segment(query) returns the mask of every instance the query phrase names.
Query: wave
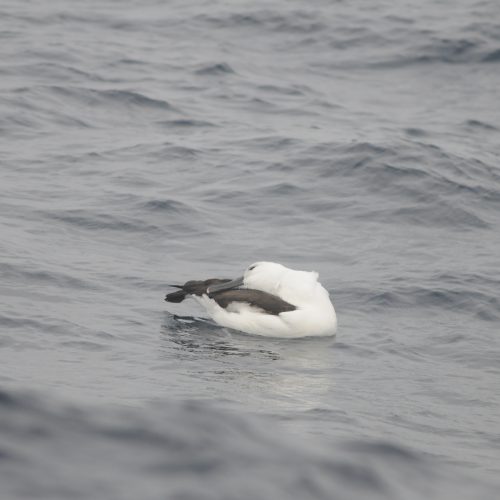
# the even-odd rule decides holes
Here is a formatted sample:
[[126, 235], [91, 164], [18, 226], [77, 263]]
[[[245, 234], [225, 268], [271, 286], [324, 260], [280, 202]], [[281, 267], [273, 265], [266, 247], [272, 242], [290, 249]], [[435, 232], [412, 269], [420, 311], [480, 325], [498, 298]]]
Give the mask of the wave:
[[234, 74], [235, 72], [233, 68], [228, 64], [223, 62], [209, 65], [205, 65], [195, 71], [196, 74], [201, 75], [217, 75]]
[[292, 164], [299, 169], [305, 163], [318, 174], [326, 188], [330, 182], [343, 186], [348, 185], [351, 191], [354, 186], [365, 191], [365, 200], [363, 204], [352, 204], [351, 211], [354, 217], [389, 222], [404, 221], [414, 224], [456, 228], [491, 228], [494, 221], [491, 214], [500, 208], [500, 174], [496, 168], [478, 159], [462, 157], [448, 152], [437, 146], [413, 141], [389, 145], [380, 145], [369, 143], [360, 143], [351, 145], [337, 144], [321, 144], [308, 149], [297, 155]]
[[490, 124], [483, 121], [475, 120], [471, 119], [466, 121], [464, 124], [466, 127], [479, 129], [482, 131], [496, 131], [500, 130], [496, 127]]
[[135, 217], [122, 215], [114, 215], [106, 213], [82, 209], [73, 209], [64, 211], [58, 210], [42, 212], [46, 217], [87, 230], [118, 231], [129, 233], [149, 233], [147, 234], [161, 233], [160, 227], [144, 221]]
[[176, 119], [178, 120], [173, 120], [157, 121], [156, 123], [167, 128], [171, 129], [182, 128], [213, 127], [216, 125], [208, 121], [192, 119]]
[[184, 203], [180, 201], [171, 199], [155, 199], [147, 201], [141, 203], [140, 206], [146, 210], [154, 213], [161, 212], [167, 214], [179, 214], [188, 216], [191, 216], [197, 212], [190, 204]]
[[0, 271], [3, 281], [7, 282], [11, 281], [15, 286], [24, 286], [28, 283], [44, 286], [50, 286], [68, 288], [83, 290], [102, 290], [102, 288], [93, 281], [85, 280], [69, 274], [60, 272], [53, 270], [27, 269], [24, 265], [23, 267], [16, 265], [0, 262]]
[[483, 62], [491, 63], [495, 63], [500, 62], [500, 48], [498, 49], [492, 50], [492, 51], [486, 54], [483, 58]]
[[240, 36], [265, 38], [272, 41], [288, 35], [288, 44], [277, 44], [278, 49], [284, 52], [294, 48], [298, 52], [317, 49], [315, 54], [332, 54], [327, 58], [314, 57], [311, 62], [312, 67], [351, 68], [356, 67], [375, 68], [400, 67], [439, 64], [491, 64], [500, 61], [500, 47], [497, 33], [500, 26], [489, 19], [487, 6], [478, 6], [464, 9], [453, 24], [444, 22], [446, 14], [422, 28], [412, 16], [394, 15], [383, 6], [375, 6], [368, 22], [362, 13], [354, 14], [350, 6], [338, 1], [334, 7], [314, 11], [294, 8], [285, 9], [257, 8], [240, 10], [239, 12], [218, 11], [196, 15], [196, 23], [204, 27], [233, 33], [237, 31]]
[[[376, 289], [370, 289], [359, 287], [348, 287], [343, 290], [336, 290], [334, 295], [350, 307], [361, 309], [386, 313], [390, 308], [409, 311], [413, 310], [420, 311], [424, 310], [428, 313], [447, 310], [460, 315], [473, 315], [475, 318], [494, 323], [500, 319], [500, 301], [497, 295], [496, 291], [500, 285], [500, 281], [484, 275], [463, 273], [442, 273], [416, 281], [411, 279], [396, 278], [380, 284]], [[401, 280], [408, 283], [401, 284]]]
[[55, 400], [26, 393], [0, 390], [0, 409], [2, 413], [0, 451], [2, 466], [0, 470], [0, 493], [7, 498], [82, 498], [135, 499], [146, 491], [151, 499], [173, 497], [210, 499], [223, 498], [253, 499], [258, 498], [287, 499], [291, 498], [330, 499], [362, 498], [375, 499], [422, 498], [469, 498], [472, 493], [485, 499], [495, 498], [496, 492], [470, 478], [458, 474], [429, 458], [390, 441], [364, 441], [354, 439], [342, 442], [318, 442], [295, 435], [293, 439], [265, 418], [225, 411], [203, 401], [179, 402], [171, 401], [149, 406], [147, 410], [87, 408], [62, 404]]
[[[51, 126], [66, 126], [80, 128], [94, 128], [102, 125], [125, 120], [130, 122], [131, 126], [141, 122], [151, 123], [173, 116], [177, 117], [182, 116], [182, 111], [165, 100], [153, 98], [139, 92], [117, 89], [97, 89], [69, 85], [65, 86], [55, 85], [35, 85], [27, 87], [19, 87], [9, 92], [8, 98], [3, 98], [13, 118], [17, 119], [20, 128], [46, 129]], [[25, 123], [18, 121], [23, 119]]]
[[254, 9], [253, 11], [249, 11], [238, 13], [221, 13], [220, 15], [208, 14], [202, 14], [197, 16], [198, 22], [202, 22], [220, 29], [255, 29], [264, 32], [277, 32], [299, 34], [307, 35], [313, 33], [317, 33], [322, 31], [328, 29], [328, 26], [315, 11], [299, 9], [295, 9], [288, 12], [284, 9], [280, 11], [269, 9]]

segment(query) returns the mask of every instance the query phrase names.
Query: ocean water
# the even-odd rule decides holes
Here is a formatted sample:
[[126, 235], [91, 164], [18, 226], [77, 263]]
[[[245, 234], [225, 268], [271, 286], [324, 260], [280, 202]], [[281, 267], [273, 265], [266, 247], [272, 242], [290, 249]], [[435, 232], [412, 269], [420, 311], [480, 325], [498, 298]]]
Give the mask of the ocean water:
[[[500, 485], [500, 8], [496, 0], [352, 1], [137, 1], [0, 1], [0, 498], [5, 499], [360, 499], [497, 499]], [[340, 323], [337, 338], [287, 340], [256, 337], [225, 330], [210, 322], [195, 303], [165, 304], [166, 284], [211, 277], [234, 277], [257, 260], [275, 260], [294, 268], [318, 271], [335, 304]]]

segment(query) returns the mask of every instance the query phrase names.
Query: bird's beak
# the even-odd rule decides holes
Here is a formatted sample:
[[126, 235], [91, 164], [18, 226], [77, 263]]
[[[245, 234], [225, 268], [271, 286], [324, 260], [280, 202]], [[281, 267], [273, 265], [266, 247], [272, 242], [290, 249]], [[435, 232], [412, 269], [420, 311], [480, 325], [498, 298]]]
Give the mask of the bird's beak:
[[226, 290], [237, 288], [243, 285], [244, 276], [238, 278], [228, 282], [214, 285], [208, 287], [207, 291], [208, 293], [209, 294]]

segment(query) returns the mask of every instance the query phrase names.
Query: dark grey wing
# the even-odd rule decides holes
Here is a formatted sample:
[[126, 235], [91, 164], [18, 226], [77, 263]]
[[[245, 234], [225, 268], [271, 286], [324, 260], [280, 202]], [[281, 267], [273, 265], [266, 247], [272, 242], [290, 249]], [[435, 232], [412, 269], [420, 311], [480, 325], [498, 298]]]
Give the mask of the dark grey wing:
[[165, 301], [173, 303], [179, 303], [183, 301], [186, 297], [187, 295], [185, 291], [183, 289], [167, 294], [165, 298]]
[[233, 303], [247, 303], [264, 311], [269, 314], [276, 315], [285, 312], [296, 310], [295, 306], [274, 295], [259, 290], [247, 289], [237, 289], [218, 292], [210, 295], [221, 307], [226, 308]]
[[178, 291], [167, 294], [164, 301], [176, 303], [182, 302], [188, 295], [196, 295], [200, 296], [207, 292], [207, 288], [211, 285], [225, 283], [231, 281], [230, 279], [218, 279], [215, 278], [202, 281], [192, 280], [187, 282], [183, 285], [170, 285], [176, 288], [181, 288]]

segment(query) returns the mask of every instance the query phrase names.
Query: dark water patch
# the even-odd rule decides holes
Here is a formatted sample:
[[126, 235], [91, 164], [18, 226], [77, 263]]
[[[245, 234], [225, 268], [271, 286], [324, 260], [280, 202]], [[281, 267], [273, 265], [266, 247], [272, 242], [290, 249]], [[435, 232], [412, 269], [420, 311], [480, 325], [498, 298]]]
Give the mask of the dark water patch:
[[196, 210], [186, 203], [171, 199], [166, 199], [164, 200], [152, 200], [142, 203], [141, 206], [147, 210], [154, 212], [176, 213], [179, 214], [193, 214]]
[[283, 110], [277, 103], [271, 100], [257, 97], [253, 97], [246, 95], [238, 95], [235, 100], [242, 103], [245, 108], [254, 112], [272, 113], [273, 114], [283, 112], [287, 113], [287, 109]]
[[478, 129], [481, 131], [496, 131], [500, 130], [496, 127], [488, 123], [482, 121], [471, 119], [470, 119], [465, 122], [464, 123], [465, 126], [469, 128]]
[[14, 394], [10, 392], [5, 391], [7, 390], [0, 389], [0, 405], [5, 408], [11, 408], [17, 406], [18, 398], [14, 396]]
[[247, 110], [248, 112], [255, 113], [262, 113], [272, 115], [284, 112], [285, 114], [288, 110], [282, 108], [277, 101], [270, 99], [265, 99], [262, 97], [256, 97], [253, 91], [247, 91], [243, 92], [226, 92], [216, 95], [217, 99], [235, 108]]
[[271, 196], [296, 196], [300, 193], [304, 193], [305, 191], [303, 188], [297, 185], [290, 182], [278, 182], [264, 188], [263, 191]]
[[242, 146], [249, 148], [258, 147], [259, 149], [270, 150], [278, 150], [287, 149], [299, 145], [300, 141], [294, 138], [289, 137], [277, 136], [268, 136], [266, 137], [258, 137], [248, 138], [242, 141], [239, 141]]
[[142, 60], [129, 57], [124, 57], [126, 58], [119, 59], [116, 64], [121, 64], [135, 66], [146, 66], [146, 63]]
[[273, 171], [281, 173], [290, 173], [294, 171], [294, 166], [287, 164], [289, 163], [283, 162], [273, 162], [266, 166], [267, 170]]
[[483, 61], [487, 63], [495, 63], [500, 62], [500, 49], [496, 49], [484, 56]]
[[10, 450], [0, 448], [0, 463], [3, 461], [14, 461], [17, 459], [16, 455], [15, 455], [9, 451]]
[[488, 307], [488, 303], [478, 307], [475, 313], [476, 318], [483, 321], [494, 322], [498, 321], [500, 318], [500, 312], [496, 309]]
[[[107, 498], [124, 500], [137, 497], [140, 492], [148, 491], [148, 498], [200, 498], [204, 499], [229, 498], [245, 499], [266, 498], [283, 498], [346, 499], [357, 498], [382, 499], [419, 499], [425, 489], [427, 498], [466, 498], [470, 491], [481, 491], [484, 498], [492, 498], [489, 488], [455, 475], [451, 471], [399, 445], [387, 442], [361, 443], [354, 441], [334, 446], [327, 440], [321, 443], [295, 437], [292, 441], [287, 434], [265, 419], [221, 411], [203, 402], [165, 403], [143, 410], [111, 411], [65, 406], [25, 394], [12, 395], [3, 391], [0, 395], [0, 404], [4, 409], [2, 441], [7, 441], [10, 452], [4, 456], [0, 489], [8, 496], [14, 491], [43, 498], [57, 498], [101, 496], [105, 493]], [[203, 477], [204, 489], [197, 488], [199, 479]], [[32, 430], [37, 430], [35, 439]], [[21, 457], [21, 463], [14, 455]]]
[[477, 53], [482, 44], [477, 40], [462, 38], [452, 39], [435, 37], [429, 44], [422, 47], [421, 51], [425, 53], [418, 57], [418, 62], [445, 62], [449, 63], [466, 62], [471, 62], [478, 59]]
[[251, 194], [245, 191], [236, 189], [228, 190], [221, 190], [217, 188], [207, 187], [202, 192], [202, 200], [212, 203], [223, 204], [226, 206], [234, 206], [240, 204], [240, 206], [247, 206], [252, 203], [252, 198]]
[[169, 129], [184, 128], [198, 128], [213, 127], [216, 125], [212, 123], [207, 121], [189, 119], [178, 119], [180, 120], [175, 120], [161, 121], [155, 122], [159, 125], [165, 127]]
[[196, 148], [169, 143], [165, 143], [159, 147], [155, 147], [154, 151], [150, 152], [149, 156], [154, 158], [165, 159], [173, 158], [191, 161], [197, 158], [201, 152]]
[[235, 74], [236, 73], [232, 67], [228, 63], [222, 62], [223, 63], [218, 63], [204, 66], [196, 70], [195, 73], [199, 75], [206, 75], [210, 76], [225, 75]]
[[404, 129], [405, 133], [410, 136], [413, 137], [420, 138], [427, 137], [428, 133], [424, 130], [419, 128], [415, 128], [411, 127], [413, 128], [408, 128]]
[[249, 29], [254, 30], [268, 34], [274, 32], [296, 34], [307, 34], [320, 32], [328, 27], [318, 16], [316, 11], [305, 10], [279, 11], [268, 9], [254, 10], [249, 12], [233, 13], [218, 16], [210, 15], [199, 16], [199, 20], [206, 22], [215, 26], [220, 29]]

